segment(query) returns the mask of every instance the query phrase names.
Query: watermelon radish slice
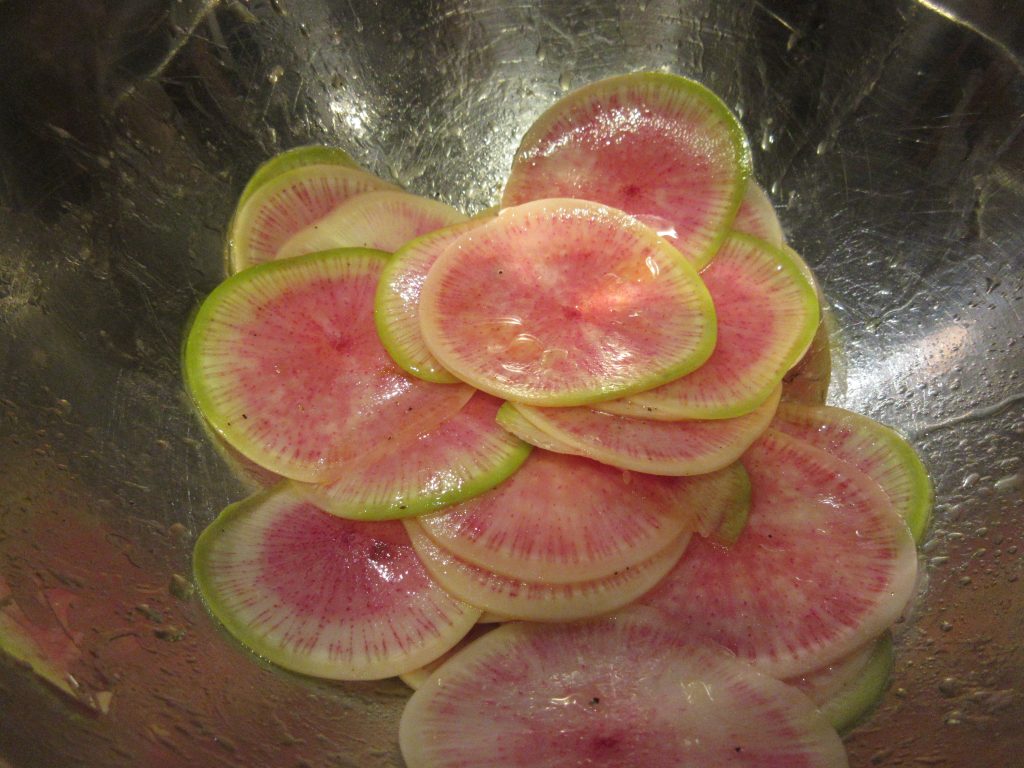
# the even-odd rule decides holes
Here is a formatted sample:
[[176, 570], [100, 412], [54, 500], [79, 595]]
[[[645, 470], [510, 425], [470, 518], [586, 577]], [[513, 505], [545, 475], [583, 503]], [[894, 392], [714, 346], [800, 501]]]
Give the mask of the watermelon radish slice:
[[302, 166], [279, 174], [255, 188], [237, 210], [231, 224], [228, 240], [229, 270], [236, 273], [248, 267], [275, 259], [280, 248], [291, 236], [308, 225], [322, 218], [351, 197], [370, 191], [398, 188], [364, 171], [338, 164], [318, 164]]
[[408, 377], [394, 365], [379, 342], [371, 315], [376, 283], [387, 256], [381, 252], [355, 249], [313, 255], [254, 267], [223, 281], [204, 302], [190, 330], [185, 351], [187, 380], [197, 406], [218, 433], [245, 456], [273, 472], [297, 480], [323, 482], [338, 477], [343, 462], [386, 446], [404, 435], [426, 432], [460, 410], [473, 393], [469, 386], [432, 384]]
[[701, 365], [714, 348], [715, 318], [709, 294], [695, 271], [666, 242], [625, 213], [590, 202], [575, 200], [544, 200], [510, 209], [464, 234], [437, 259], [424, 281], [420, 297], [421, 332], [429, 350], [447, 370], [473, 386], [505, 399], [539, 405], [580, 405], [647, 389], [682, 375]]
[[489, 492], [435, 514], [419, 517], [418, 522], [429, 537], [462, 560], [514, 579], [563, 583], [599, 579], [650, 557], [683, 532], [694, 528], [706, 485], [700, 478], [673, 478], [627, 472], [579, 457], [534, 450], [516, 473]]
[[797, 363], [783, 376], [782, 400], [813, 405], [822, 405], [826, 402], [832, 378], [832, 343], [834, 323], [831, 313], [824, 310], [818, 328], [807, 350]]
[[297, 168], [315, 165], [334, 165], [359, 169], [358, 163], [346, 152], [339, 148], [320, 145], [308, 145], [290, 149], [276, 155], [259, 166], [247, 183], [239, 198], [238, 207], [242, 206], [257, 189], [272, 179]]
[[763, 672], [779, 678], [796, 677], [837, 660], [884, 631], [897, 620], [914, 591], [917, 565], [915, 545], [905, 522], [895, 513], [880, 486], [859, 470], [806, 443], [770, 429], [746, 453], [743, 460], [752, 484], [752, 503], [746, 527], [733, 547], [726, 549], [697, 540], [672, 572], [639, 602], [656, 608], [679, 632], [719, 642]]
[[744, 194], [751, 167], [749, 146], [740, 124], [717, 96], [696, 82], [671, 74], [637, 73], [609, 78], [581, 88], [555, 104], [538, 119], [524, 137], [514, 159], [501, 202], [505, 208], [544, 198], [576, 198], [593, 200], [634, 215], [664, 237], [699, 270], [710, 261], [732, 223]]
[[800, 266], [786, 253], [754, 238], [734, 233], [727, 238], [714, 261], [701, 275], [713, 298], [718, 320], [718, 340], [713, 354], [703, 366], [688, 375], [657, 388], [613, 403], [603, 403], [598, 407], [605, 412], [663, 420], [732, 418], [749, 412], [765, 401], [781, 380], [784, 374], [804, 354], [818, 326], [819, 308], [814, 286], [804, 277]]
[[497, 425], [495, 420], [501, 401], [478, 391], [461, 410], [431, 431], [389, 444], [386, 453], [374, 452], [346, 462], [343, 472], [337, 479], [325, 484], [295, 484], [299, 494], [320, 508], [333, 514], [354, 519], [392, 519], [425, 513], [478, 495], [497, 485], [518, 469], [532, 448]]
[[805, 693], [819, 708], [832, 725], [842, 734], [848, 732], [865, 718], [882, 697], [889, 679], [894, 659], [891, 634], [887, 632], [880, 639], [873, 641], [833, 664], [800, 677], [786, 681]]
[[431, 676], [431, 674], [454, 655], [475, 640], [495, 628], [495, 623], [479, 620], [461, 640], [454, 646], [436, 659], [416, 669], [399, 675], [400, 679], [414, 691]]
[[493, 217], [498, 211], [489, 209], [469, 221], [440, 229], [412, 240], [400, 248], [386, 266], [379, 283], [375, 303], [375, 321], [383, 345], [398, 365], [408, 372], [423, 379], [440, 383], [452, 383], [458, 380], [443, 368], [426, 347], [420, 330], [419, 301], [423, 283], [430, 268], [441, 254], [463, 234], [485, 220]]
[[931, 481], [925, 468], [914, 449], [895, 431], [869, 418], [840, 408], [787, 403], [781, 406], [773, 424], [774, 428], [803, 440], [853, 465], [876, 481], [887, 494], [896, 512], [906, 520], [917, 542], [921, 540], [930, 520], [933, 497]]
[[361, 247], [393, 252], [410, 240], [424, 234], [466, 220], [466, 216], [455, 209], [441, 202], [399, 191], [386, 190], [361, 194], [343, 203], [325, 216], [311, 223], [291, 236], [279, 249], [276, 258], [287, 258], [314, 252], [346, 247]]
[[777, 248], [782, 248], [785, 242], [783, 231], [772, 203], [764, 189], [751, 179], [748, 183], [742, 202], [732, 225], [734, 231], [752, 236], [762, 240]]
[[693, 644], [683, 635], [647, 616], [628, 613], [612, 618], [559, 626], [516, 623], [503, 625], [474, 642], [443, 665], [411, 696], [400, 721], [399, 742], [407, 768], [562, 768], [569, 765], [614, 768], [839, 768], [848, 765], [843, 745], [834, 730], [800, 691], [750, 669], [719, 648]]
[[777, 387], [766, 401], [749, 413], [730, 419], [667, 422], [609, 414], [588, 408], [541, 408], [519, 404], [506, 403], [499, 414], [499, 423], [529, 443], [529, 435], [517, 433], [507, 418], [508, 412], [515, 411], [534, 427], [567, 447], [566, 452], [584, 456], [615, 467], [653, 474], [671, 476], [698, 475], [720, 469], [734, 462], [767, 427], [778, 405], [781, 387]]
[[429, 573], [447, 592], [493, 615], [510, 619], [546, 622], [572, 621], [606, 614], [630, 604], [657, 584], [677, 563], [688, 545], [691, 535], [686, 531], [649, 558], [596, 579], [559, 583], [510, 578], [466, 562], [431, 540], [424, 532], [418, 518], [406, 521], [407, 531], [417, 553]]
[[349, 521], [322, 512], [293, 495], [287, 484], [227, 507], [197, 540], [194, 556], [195, 579], [211, 611], [240, 642], [275, 664], [297, 672], [333, 679], [380, 679], [420, 667], [451, 648], [475, 623], [481, 612], [449, 596], [431, 580], [419, 562], [400, 523], [393, 521], [374, 523]]

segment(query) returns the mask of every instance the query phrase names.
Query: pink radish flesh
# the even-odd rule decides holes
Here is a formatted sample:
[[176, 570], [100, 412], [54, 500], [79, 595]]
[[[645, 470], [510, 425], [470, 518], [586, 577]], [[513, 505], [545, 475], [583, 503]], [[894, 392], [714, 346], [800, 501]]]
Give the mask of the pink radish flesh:
[[408, 768], [564, 768], [568, 766], [620, 768], [841, 768], [848, 764], [840, 739], [807, 698], [791, 687], [760, 674], [716, 648], [688, 643], [687, 639], [644, 614], [624, 614], [616, 618], [568, 625], [505, 624], [479, 639], [441, 666], [412, 696], [401, 718], [399, 740]]
[[755, 443], [743, 459], [752, 485], [752, 503], [746, 527], [731, 549], [696, 540], [674, 570], [640, 602], [655, 608], [682, 634], [717, 641], [760, 670], [778, 677], [792, 677], [821, 667], [850, 652], [895, 623], [914, 590], [917, 562], [914, 542], [904, 521], [896, 514], [878, 485], [857, 469], [801, 441], [771, 430]]
[[734, 231], [756, 237], [776, 247], [782, 247], [784, 240], [782, 229], [771, 201], [764, 189], [751, 179], [748, 183], [741, 205], [732, 226]]

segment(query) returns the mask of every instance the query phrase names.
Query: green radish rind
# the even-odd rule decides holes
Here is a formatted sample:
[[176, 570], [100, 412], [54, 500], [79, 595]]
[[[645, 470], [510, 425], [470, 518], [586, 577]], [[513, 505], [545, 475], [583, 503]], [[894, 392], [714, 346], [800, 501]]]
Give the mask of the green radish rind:
[[[262, 264], [236, 274], [219, 284], [201, 305], [190, 329], [185, 351], [185, 379], [194, 402], [215, 431], [243, 455], [268, 470], [299, 481], [322, 482], [337, 476], [339, 463], [368, 450], [366, 445], [355, 445], [350, 436], [359, 424], [367, 425], [373, 419], [389, 432], [389, 440], [408, 432], [433, 428], [468, 402], [473, 390], [461, 385], [435, 385], [405, 377], [392, 363], [382, 348], [374, 356], [373, 378], [360, 374], [359, 382], [367, 384], [366, 392], [354, 392], [347, 411], [333, 410], [330, 417], [340, 419], [347, 413], [356, 421], [332, 425], [324, 418], [311, 418], [302, 434], [304, 440], [318, 433], [325, 438], [317, 454], [301, 455], [268, 412], [249, 413], [239, 376], [255, 376], [249, 368], [264, 361], [239, 361], [232, 356], [252, 340], [238, 330], [282, 297], [282, 292], [303, 289], [319, 292], [330, 290], [344, 293], [345, 303], [336, 302], [331, 308], [341, 314], [364, 302], [367, 316], [330, 318], [344, 324], [345, 328], [323, 328], [329, 318], [319, 310], [315, 318], [302, 317], [305, 324], [301, 334], [290, 328], [287, 338], [274, 340], [273, 353], [285, 355], [294, 351], [300, 339], [303, 344], [333, 343], [328, 337], [334, 331], [351, 334], [353, 344], [360, 348], [379, 345], [370, 314], [376, 281], [389, 255], [365, 249], [344, 249]], [[353, 378], [343, 368], [320, 365], [314, 371], [304, 360], [304, 367], [274, 385], [284, 394], [271, 404], [275, 411], [292, 415], [310, 407], [324, 411], [329, 393], [319, 392], [316, 401], [299, 404], [288, 399], [288, 387], [296, 375], [333, 377], [331, 387]], [[395, 411], [399, 403], [417, 407], [416, 414]], [[271, 327], [261, 320], [262, 334], [270, 333]], [[267, 398], [269, 388], [253, 395]], [[339, 361], [338, 353], [332, 351], [330, 360]], [[324, 432], [331, 431], [329, 443]]]
[[785, 681], [801, 690], [810, 697], [840, 734], [844, 735], [866, 719], [882, 698], [888, 684], [894, 664], [894, 651], [891, 633], [887, 632], [864, 648], [824, 669], [807, 674], [800, 678]]
[[440, 383], [453, 383], [460, 381], [445, 369], [430, 352], [422, 338], [419, 322], [419, 296], [427, 273], [442, 251], [463, 234], [496, 214], [497, 210], [488, 209], [469, 220], [419, 237], [409, 242], [396, 251], [386, 266], [379, 282], [375, 301], [374, 318], [382, 344], [397, 364], [409, 373], [425, 380]]
[[[481, 611], [451, 597], [431, 580], [415, 555], [399, 522], [355, 523], [323, 513], [297, 497], [287, 482], [226, 507], [198, 538], [192, 557], [196, 583], [209, 610], [238, 641], [266, 660], [291, 671], [327, 679], [354, 680], [384, 679], [422, 666], [453, 647], [475, 624]], [[374, 557], [388, 563], [393, 570], [382, 573]]]
[[[574, 453], [619, 468], [652, 474], [671, 476], [700, 475], [720, 469], [734, 463], [768, 426], [778, 405], [781, 388], [777, 386], [767, 400], [752, 411], [731, 419], [678, 421], [668, 422], [620, 416], [586, 408], [539, 408], [521, 404], [505, 403], [498, 415], [499, 424], [515, 433], [515, 423], [509, 412], [515, 411], [535, 428], [563, 446], [562, 452]], [[535, 432], [516, 433], [528, 443]]]
[[894, 430], [862, 415], [831, 406], [815, 406], [796, 403], [782, 403], [776, 413], [774, 428], [810, 443], [852, 464], [876, 481], [888, 495], [896, 512], [906, 520], [916, 542], [920, 543], [930, 521], [934, 497], [932, 483], [925, 467], [914, 448]]
[[261, 164], [252, 175], [241, 193], [237, 207], [241, 207], [256, 190], [264, 184], [286, 172], [299, 168], [312, 165], [336, 165], [359, 169], [359, 165], [347, 152], [339, 148], [323, 145], [308, 145], [289, 149], [278, 154]]
[[[637, 72], [603, 79], [578, 89], [552, 106], [538, 118], [524, 136], [516, 153], [503, 196], [502, 206], [507, 207], [544, 197], [582, 197], [622, 208], [642, 219], [646, 216], [670, 220], [671, 211], [632, 210], [613, 199], [603, 200], [601, 184], [583, 185], [570, 173], [576, 185], [571, 189], [543, 189], [538, 192], [530, 189], [530, 174], [538, 164], [558, 155], [563, 146], [572, 144], [571, 136], [585, 126], [585, 120], [594, 118], [593, 112], [605, 109], [605, 124], [617, 124], [618, 135], [605, 137], [603, 146], [614, 146], [617, 139], [629, 134], [635, 118], [615, 121], [614, 112], [624, 101], [637, 112], [664, 106], [668, 112], [677, 107], [686, 116], [683, 120], [700, 121], [699, 129], [687, 124], [680, 132], [691, 137], [703, 131], [705, 147], [720, 143], [729, 147], [729, 182], [717, 217], [703, 225], [704, 233], [681, 242], [673, 237], [673, 244], [698, 271], [710, 262], [724, 239], [741, 204], [752, 169], [750, 146], [743, 128], [729, 109], [714, 92], [697, 82], [674, 74], [651, 72]], [[644, 186], [652, 183], [650, 176], [632, 180], [630, 186]], [[566, 174], [550, 174], [564, 179]], [[674, 222], [666, 229], [674, 230]], [[661, 224], [651, 222], [660, 230]]]
[[429, 351], [455, 376], [477, 388], [507, 400], [543, 406], [585, 405], [642, 391], [677, 378], [701, 366], [715, 348], [716, 320], [711, 298], [695, 269], [671, 246], [631, 216], [607, 206], [577, 199], [546, 199], [503, 210], [498, 217], [466, 232], [435, 261], [423, 285], [420, 298], [420, 329]]
[[530, 454], [533, 447], [498, 427], [493, 420], [499, 405], [489, 396], [478, 391], [463, 409], [430, 431], [389, 445], [386, 452], [373, 452], [346, 462], [343, 474], [337, 480], [324, 484], [295, 483], [297, 492], [323, 510], [342, 517], [360, 520], [398, 519], [428, 513], [477, 496], [500, 484], [517, 470]]
[[730, 547], [737, 542], [746, 526], [751, 506], [752, 488], [749, 476], [741, 462], [737, 462], [723, 471], [723, 493], [717, 496], [718, 503], [711, 508], [717, 510], [718, 524], [712, 531], [702, 532], [705, 537], [726, 547]]
[[[720, 377], [715, 353], [693, 373], [656, 388], [613, 401], [600, 403], [595, 407], [608, 413], [660, 420], [715, 419], [735, 418], [751, 411], [767, 399], [786, 373], [803, 355], [814, 336], [819, 322], [820, 308], [815, 287], [808, 279], [806, 268], [785, 251], [756, 238], [731, 232], [724, 242], [717, 258], [702, 274], [712, 293], [728, 290], [731, 281], [724, 279], [729, 270], [758, 270], [788, 294], [786, 314], [793, 317], [786, 337], [770, 346], [762, 342], [761, 352], [766, 352], [743, 372], [723, 372]], [[730, 326], [735, 324], [741, 337], [751, 316], [733, 304], [731, 311], [720, 308], [718, 329], [720, 350], [729, 347]], [[730, 377], [729, 385], [739, 391], [726, 395], [719, 394], [725, 373]]]

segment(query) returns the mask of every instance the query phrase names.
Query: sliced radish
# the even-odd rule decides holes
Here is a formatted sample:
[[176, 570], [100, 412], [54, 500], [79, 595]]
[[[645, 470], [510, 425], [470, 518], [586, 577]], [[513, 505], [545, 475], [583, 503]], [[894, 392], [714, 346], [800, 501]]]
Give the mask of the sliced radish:
[[752, 179], [748, 182], [743, 199], [732, 226], [734, 231], [758, 238], [780, 248], [785, 244], [784, 235], [773, 205], [765, 190]]
[[807, 350], [797, 363], [783, 376], [782, 400], [813, 405], [823, 405], [826, 401], [832, 378], [832, 329], [834, 322], [829, 311], [823, 311], [819, 326]]
[[799, 438], [855, 466], [876, 481], [887, 494], [896, 512], [906, 520], [916, 541], [921, 540], [930, 520], [933, 496], [930, 478], [915, 450], [895, 431], [869, 418], [840, 408], [789, 403], [781, 405], [773, 425], [776, 429]]
[[400, 679], [413, 690], [418, 689], [431, 675], [437, 669], [455, 654], [472, 642], [495, 628], [495, 622], [484, 622], [482, 617], [457, 644], [437, 658], [421, 667], [399, 675]]
[[421, 666], [451, 648], [475, 623], [481, 612], [451, 597], [430, 579], [413, 551], [401, 523], [393, 521], [378, 523], [354, 522], [330, 515], [299, 499], [284, 485], [227, 507], [198, 539], [193, 560], [197, 583], [212, 612], [238, 640], [268, 660], [293, 671], [334, 679], [375, 679], [389, 677]]
[[322, 218], [351, 197], [370, 191], [397, 188], [364, 171], [338, 164], [303, 165], [279, 174], [255, 188], [237, 210], [231, 224], [228, 241], [229, 267], [232, 272], [239, 272], [251, 266], [275, 259], [279, 249], [291, 236], [308, 225]]
[[887, 632], [880, 639], [874, 640], [845, 657], [823, 668], [786, 681], [806, 694], [840, 733], [846, 733], [864, 719], [881, 698], [889, 679], [894, 660], [891, 634]]
[[430, 268], [420, 296], [421, 332], [428, 348], [446, 369], [466, 382], [505, 399], [539, 405], [579, 405], [647, 389], [691, 371], [705, 361], [715, 343], [715, 317], [708, 292], [692, 267], [660, 238], [626, 214], [595, 203], [575, 200], [546, 200], [506, 210], [460, 237]]
[[420, 525], [435, 542], [467, 562], [515, 579], [564, 583], [601, 578], [650, 557], [683, 532], [694, 529], [700, 501], [707, 485], [699, 478], [671, 478], [623, 471], [580, 457], [534, 450], [516, 473], [492, 491], [438, 513], [417, 518]]
[[728, 237], [711, 265], [701, 275], [713, 298], [718, 321], [718, 341], [713, 353], [704, 365], [690, 374], [655, 389], [597, 407], [604, 411], [661, 420], [731, 418], [749, 412], [765, 401], [787, 371], [802, 355], [813, 337], [818, 323], [819, 309], [814, 287], [804, 276], [801, 267], [786, 253], [754, 238], [734, 233]]
[[358, 163], [346, 152], [339, 148], [320, 145], [307, 145], [293, 148], [280, 153], [260, 165], [249, 180], [241, 193], [237, 206], [241, 207], [255, 191], [269, 181], [289, 171], [299, 168], [316, 165], [333, 165], [359, 169]]
[[840, 738], [805, 696], [791, 687], [760, 674], [716, 648], [688, 643], [686, 638], [646, 616], [625, 614], [616, 618], [559, 626], [512, 623], [498, 628], [469, 645], [436, 671], [409, 700], [400, 722], [399, 741], [407, 768], [562, 768], [569, 765], [620, 768], [840, 768], [848, 764]]
[[698, 269], [709, 263], [735, 216], [744, 193], [751, 166], [749, 147], [740, 124], [717, 96], [698, 83], [678, 76], [654, 73], [638, 73], [602, 80], [577, 90], [546, 111], [525, 135], [515, 156], [502, 201], [504, 208], [543, 198], [570, 197], [597, 201], [633, 214], [672, 243]]
[[187, 380], [198, 407], [218, 433], [245, 456], [275, 473], [298, 480], [321, 482], [337, 477], [343, 462], [409, 434], [426, 432], [462, 408], [473, 392], [464, 385], [438, 385], [411, 378], [395, 366], [379, 343], [372, 317], [373, 296], [387, 255], [374, 251], [351, 249], [268, 263], [233, 276], [216, 288], [204, 302], [190, 330], [185, 351]]
[[455, 209], [441, 202], [395, 190], [363, 193], [343, 203], [323, 217], [309, 224], [294, 234], [279, 248], [276, 258], [288, 258], [309, 253], [343, 247], [361, 247], [393, 252], [409, 241], [426, 233], [464, 221], [468, 218]]
[[555, 583], [506, 577], [462, 560], [443, 547], [439, 547], [424, 531], [418, 519], [406, 521], [407, 531], [418, 555], [431, 576], [449, 593], [492, 614], [514, 620], [518, 619], [546, 622], [570, 621], [602, 615], [626, 606], [654, 587], [676, 564], [688, 545], [691, 534], [686, 531], [649, 558], [622, 568], [604, 577], [573, 582]]
[[414, 239], [400, 248], [386, 266], [379, 283], [375, 303], [375, 320], [382, 343], [397, 364], [408, 372], [426, 380], [442, 383], [451, 383], [457, 381], [428, 350], [420, 330], [419, 304], [423, 283], [430, 268], [441, 254], [463, 234], [480, 223], [496, 215], [497, 211], [490, 209], [466, 222], [449, 226]]
[[780, 678], [793, 677], [821, 667], [849, 653], [896, 622], [914, 590], [917, 564], [914, 542], [906, 523], [896, 514], [878, 484], [856, 468], [798, 439], [770, 430], [752, 446], [743, 459], [752, 484], [752, 504], [746, 527], [733, 547], [726, 549], [701, 541], [695, 541], [674, 571], [640, 601], [657, 609], [682, 633], [719, 642], [760, 670]]
[[566, 447], [565, 452], [581, 455], [612, 466], [652, 474], [672, 476], [697, 475], [720, 469], [734, 462], [767, 427], [778, 405], [781, 387], [777, 387], [766, 401], [749, 413], [730, 419], [683, 421], [660, 421], [609, 414], [588, 408], [541, 408], [519, 404], [506, 403], [501, 410], [507, 415], [503, 421], [499, 411], [499, 423], [529, 443], [529, 434], [517, 432], [507, 414], [514, 410], [536, 428]]
[[389, 443], [385, 452], [373, 451], [345, 463], [342, 474], [335, 480], [324, 484], [295, 484], [299, 493], [325, 511], [352, 519], [392, 519], [425, 513], [478, 495], [494, 487], [516, 471], [529, 454], [531, 447], [498, 426], [495, 420], [501, 401], [478, 391], [461, 410], [430, 431]]

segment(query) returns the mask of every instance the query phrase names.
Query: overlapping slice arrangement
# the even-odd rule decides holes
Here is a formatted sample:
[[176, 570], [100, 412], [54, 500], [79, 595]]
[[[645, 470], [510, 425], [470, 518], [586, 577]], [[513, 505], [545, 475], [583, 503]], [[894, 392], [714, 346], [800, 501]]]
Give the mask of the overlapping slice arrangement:
[[[828, 377], [828, 347], [813, 273], [788, 246], [768, 197], [751, 177], [749, 149], [740, 126], [719, 99], [692, 80], [640, 72], [601, 81], [570, 95], [541, 116], [516, 153], [500, 209], [473, 217], [401, 191], [363, 171], [340, 149], [301, 147], [263, 165], [245, 189], [231, 226], [228, 248], [232, 276], [213, 292], [196, 316], [185, 347], [186, 381], [202, 416], [228, 452], [279, 484], [225, 510], [201, 536], [195, 551], [196, 582], [212, 611], [239, 640], [272, 662], [305, 674], [352, 680], [401, 675], [420, 686], [401, 723], [401, 747], [409, 767], [565, 765], [567, 755], [597, 766], [842, 766], [846, 760], [836, 732], [861, 716], [882, 687], [890, 645], [876, 639], [900, 616], [915, 584], [917, 538], [926, 525], [931, 498], [927, 475], [912, 449], [894, 433], [860, 416], [793, 400], [817, 400]], [[483, 618], [511, 623], [474, 640], [462, 638]], [[799, 380], [794, 371], [811, 370], [813, 386]]]

